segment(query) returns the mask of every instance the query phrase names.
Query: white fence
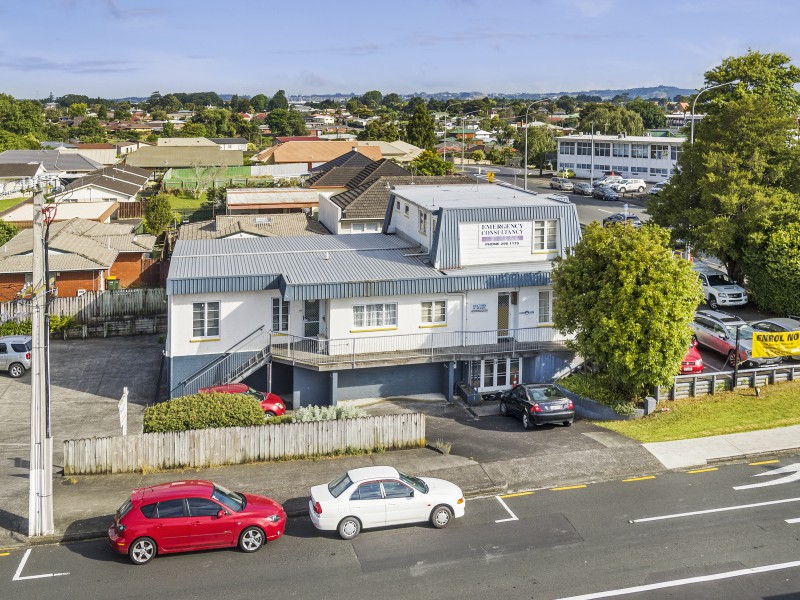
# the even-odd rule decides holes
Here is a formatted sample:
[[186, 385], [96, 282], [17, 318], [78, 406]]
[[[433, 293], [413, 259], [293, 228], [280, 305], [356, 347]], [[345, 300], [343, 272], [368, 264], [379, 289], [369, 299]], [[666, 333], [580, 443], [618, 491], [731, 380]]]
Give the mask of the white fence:
[[349, 449], [364, 450], [420, 447], [425, 445], [425, 416], [421, 412], [343, 420], [201, 430], [70, 440], [64, 442], [64, 475], [132, 472], [160, 469], [194, 468], [341, 453]]

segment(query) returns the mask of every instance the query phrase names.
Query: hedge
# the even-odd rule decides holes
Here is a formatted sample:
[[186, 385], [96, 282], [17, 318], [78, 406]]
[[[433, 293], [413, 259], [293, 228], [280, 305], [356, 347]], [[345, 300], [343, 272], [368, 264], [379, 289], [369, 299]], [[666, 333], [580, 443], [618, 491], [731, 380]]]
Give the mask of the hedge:
[[256, 399], [245, 394], [212, 393], [208, 394], [196, 394], [176, 398], [145, 408], [143, 428], [144, 433], [190, 430], [198, 429], [264, 425], [264, 411]]

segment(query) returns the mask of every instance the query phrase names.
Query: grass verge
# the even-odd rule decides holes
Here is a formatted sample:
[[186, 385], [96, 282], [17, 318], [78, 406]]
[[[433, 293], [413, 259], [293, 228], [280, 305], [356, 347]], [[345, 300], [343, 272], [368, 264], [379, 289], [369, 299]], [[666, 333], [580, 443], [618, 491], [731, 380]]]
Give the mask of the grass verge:
[[637, 420], [594, 422], [599, 426], [615, 431], [642, 442], [656, 442], [695, 438], [776, 428], [800, 424], [800, 381], [761, 387], [760, 397], [756, 396], [755, 389], [742, 389], [703, 396], [659, 403], [657, 412]]
[[28, 199], [27, 195], [26, 197], [19, 197], [7, 199], [0, 200], [0, 213], [15, 206], [22, 203]]

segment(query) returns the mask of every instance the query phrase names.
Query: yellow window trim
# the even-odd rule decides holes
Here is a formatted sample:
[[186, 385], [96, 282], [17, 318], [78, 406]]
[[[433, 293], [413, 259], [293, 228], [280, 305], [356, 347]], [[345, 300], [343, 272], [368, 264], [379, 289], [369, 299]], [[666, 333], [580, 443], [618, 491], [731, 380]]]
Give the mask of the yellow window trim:
[[190, 343], [197, 343], [212, 342], [216, 342], [221, 341], [221, 337], [216, 337], [214, 338], [196, 338], [190, 339]]
[[537, 324], [533, 327], [540, 328], [552, 328], [552, 322], [549, 323]]
[[447, 323], [433, 323], [431, 324], [421, 324], [420, 323], [419, 328], [434, 328], [447, 327]]
[[388, 331], [397, 330], [398, 328], [396, 325], [391, 327], [373, 328], [367, 328], [351, 329], [350, 332], [353, 333], [365, 332]]

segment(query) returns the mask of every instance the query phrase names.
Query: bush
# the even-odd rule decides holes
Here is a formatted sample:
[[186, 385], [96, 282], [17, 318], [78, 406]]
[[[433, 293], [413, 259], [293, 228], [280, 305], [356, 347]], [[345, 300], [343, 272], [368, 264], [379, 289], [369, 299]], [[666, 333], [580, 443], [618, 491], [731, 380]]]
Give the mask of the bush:
[[210, 394], [198, 394], [180, 397], [155, 405], [147, 407], [145, 411], [143, 429], [144, 433], [244, 426], [255, 426], [264, 424], [264, 414], [259, 402], [253, 397], [243, 394], [212, 393]]
[[285, 414], [280, 416], [269, 417], [265, 419], [265, 423], [270, 425], [274, 424], [291, 423], [293, 422], [293, 416]]
[[9, 320], [0, 324], [0, 335], [4, 336], [9, 335], [32, 335], [32, 330], [31, 321], [29, 320], [21, 321]]
[[621, 415], [630, 415], [634, 413], [635, 407], [634, 403], [625, 400], [624, 395], [613, 389], [612, 385], [599, 374], [595, 373], [574, 373], [560, 380], [556, 383], [569, 391], [607, 406]]
[[293, 422], [306, 422], [358, 418], [367, 416], [367, 412], [357, 406], [344, 406], [340, 407], [328, 406], [305, 406], [294, 411]]

